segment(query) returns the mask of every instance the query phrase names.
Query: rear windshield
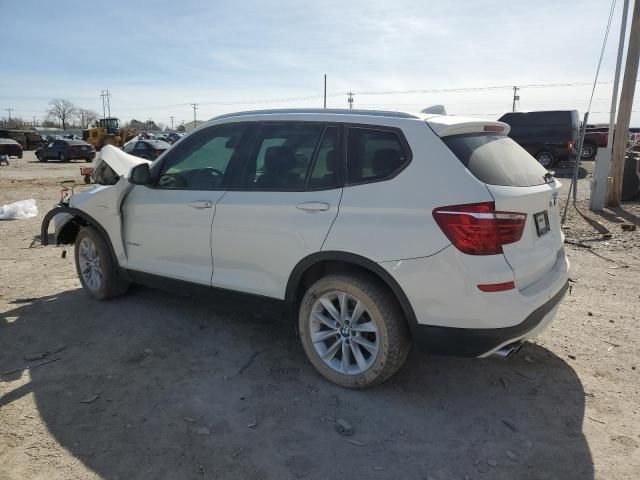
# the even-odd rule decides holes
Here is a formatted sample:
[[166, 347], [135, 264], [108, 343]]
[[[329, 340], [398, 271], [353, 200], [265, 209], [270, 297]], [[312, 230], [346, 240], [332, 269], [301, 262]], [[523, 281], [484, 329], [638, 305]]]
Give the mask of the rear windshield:
[[492, 134], [467, 134], [444, 137], [443, 141], [470, 172], [481, 182], [492, 185], [524, 187], [545, 184], [547, 171], [536, 160], [511, 138], [502, 135]]

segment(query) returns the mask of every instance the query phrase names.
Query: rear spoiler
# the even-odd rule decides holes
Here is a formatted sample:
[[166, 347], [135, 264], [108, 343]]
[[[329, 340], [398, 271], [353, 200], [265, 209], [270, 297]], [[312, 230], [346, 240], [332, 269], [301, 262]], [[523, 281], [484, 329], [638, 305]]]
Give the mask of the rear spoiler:
[[489, 120], [475, 119], [465, 117], [461, 117], [446, 115], [434, 115], [425, 117], [425, 121], [434, 132], [440, 137], [455, 135], [474, 133], [490, 133], [506, 135], [510, 132], [510, 126], [503, 122]]

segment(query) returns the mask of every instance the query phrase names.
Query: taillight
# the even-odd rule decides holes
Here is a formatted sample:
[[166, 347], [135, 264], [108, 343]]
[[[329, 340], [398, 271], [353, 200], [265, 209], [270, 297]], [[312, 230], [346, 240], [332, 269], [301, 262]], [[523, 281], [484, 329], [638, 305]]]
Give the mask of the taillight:
[[567, 146], [568, 150], [572, 151], [573, 150], [573, 146], [574, 146], [573, 142], [568, 142]]
[[519, 241], [523, 232], [527, 214], [523, 213], [496, 211], [494, 202], [477, 203], [439, 207], [433, 210], [434, 218], [443, 232], [456, 248], [462, 252], [471, 255], [490, 255], [502, 253], [502, 246]]

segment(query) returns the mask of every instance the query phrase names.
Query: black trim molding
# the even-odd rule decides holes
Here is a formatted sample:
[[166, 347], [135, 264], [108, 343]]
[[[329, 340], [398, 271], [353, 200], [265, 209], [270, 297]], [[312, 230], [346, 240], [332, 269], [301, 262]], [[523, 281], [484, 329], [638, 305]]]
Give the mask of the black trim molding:
[[494, 349], [505, 342], [524, 335], [536, 328], [547, 314], [562, 300], [568, 288], [567, 281], [560, 290], [547, 302], [535, 310], [521, 323], [510, 327], [490, 329], [471, 329], [425, 325], [418, 325], [414, 332], [414, 341], [419, 350], [438, 355], [466, 357], [478, 357]]

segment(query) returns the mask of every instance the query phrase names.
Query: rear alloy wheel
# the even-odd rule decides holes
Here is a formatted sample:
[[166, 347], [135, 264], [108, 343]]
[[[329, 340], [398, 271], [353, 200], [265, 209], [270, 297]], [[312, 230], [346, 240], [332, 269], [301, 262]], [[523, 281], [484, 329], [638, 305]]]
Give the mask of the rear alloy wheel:
[[596, 155], [597, 149], [593, 144], [589, 143], [585, 143], [582, 148], [582, 158], [585, 159], [590, 159], [592, 158]]
[[395, 299], [373, 278], [361, 275], [343, 275], [326, 276], [311, 286], [303, 298], [299, 313], [299, 333], [306, 353], [310, 361], [323, 376], [334, 383], [349, 388], [364, 388], [383, 382], [395, 373], [406, 360], [410, 347], [408, 328]]
[[539, 152], [536, 156], [537, 161], [544, 167], [546, 168], [550, 168], [553, 164], [555, 160], [554, 156], [551, 152], [545, 151], [542, 152]]

